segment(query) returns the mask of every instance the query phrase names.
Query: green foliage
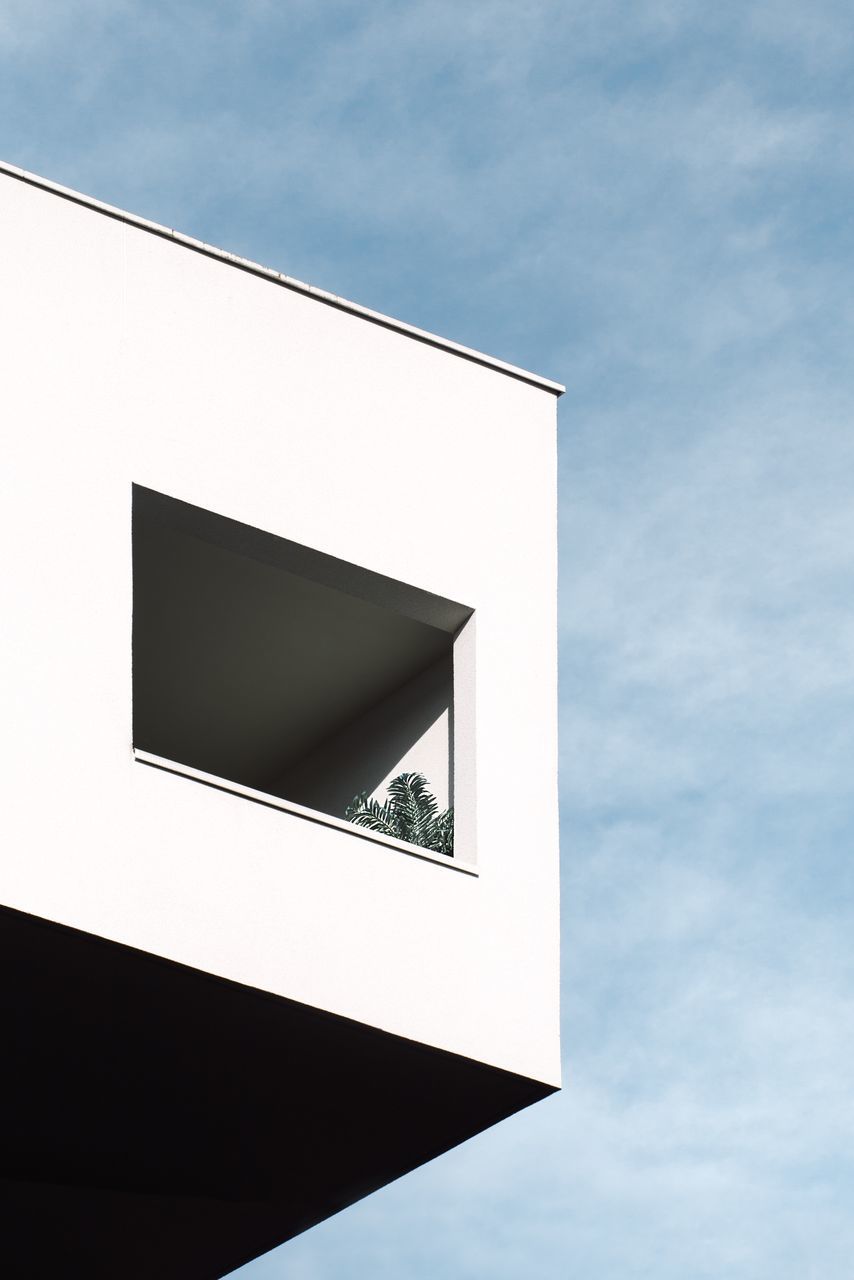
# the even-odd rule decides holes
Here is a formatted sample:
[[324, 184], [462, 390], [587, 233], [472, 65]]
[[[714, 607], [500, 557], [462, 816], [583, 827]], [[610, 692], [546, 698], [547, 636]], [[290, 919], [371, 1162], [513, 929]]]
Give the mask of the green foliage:
[[418, 773], [402, 773], [388, 785], [388, 798], [382, 805], [363, 791], [351, 801], [345, 812], [346, 819], [370, 830], [453, 857], [453, 808], [439, 812], [437, 800], [428, 789], [425, 777]]

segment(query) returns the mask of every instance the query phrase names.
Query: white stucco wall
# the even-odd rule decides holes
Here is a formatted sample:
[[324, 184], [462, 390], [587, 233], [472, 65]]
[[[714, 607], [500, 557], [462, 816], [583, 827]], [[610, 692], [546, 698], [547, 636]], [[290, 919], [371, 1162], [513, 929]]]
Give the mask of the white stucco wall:
[[[0, 510], [3, 541], [3, 850], [0, 856], [0, 902], [551, 1083], [558, 1083], [558, 870], [557, 851], [555, 397], [548, 391], [330, 306], [0, 173], [0, 234], [5, 253], [0, 312], [6, 490]], [[478, 878], [133, 763], [131, 752], [131, 485], [134, 481], [476, 608], [476, 731], [477, 832]]]

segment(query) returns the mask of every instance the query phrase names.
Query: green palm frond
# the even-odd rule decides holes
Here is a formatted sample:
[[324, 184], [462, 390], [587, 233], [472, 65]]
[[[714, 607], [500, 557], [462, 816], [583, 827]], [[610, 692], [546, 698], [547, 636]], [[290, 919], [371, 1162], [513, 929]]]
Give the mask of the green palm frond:
[[346, 819], [367, 829], [453, 857], [453, 808], [440, 812], [435, 796], [429, 791], [426, 779], [421, 773], [401, 773], [388, 784], [388, 800], [382, 805], [363, 791], [351, 801], [345, 812]]
[[440, 852], [452, 857], [454, 852], [454, 812], [452, 807], [437, 816], [434, 826], [434, 842], [431, 846], [435, 851]]
[[367, 793], [363, 792], [356, 796], [346, 808], [345, 817], [348, 821], [386, 835], [398, 838], [395, 816], [388, 803], [381, 805], [374, 799], [370, 799]]
[[434, 796], [427, 789], [426, 780], [423, 775], [415, 773], [403, 773], [396, 778], [388, 785], [389, 804], [397, 814], [402, 832], [401, 838], [418, 845], [425, 846], [430, 833], [432, 823], [438, 806]]

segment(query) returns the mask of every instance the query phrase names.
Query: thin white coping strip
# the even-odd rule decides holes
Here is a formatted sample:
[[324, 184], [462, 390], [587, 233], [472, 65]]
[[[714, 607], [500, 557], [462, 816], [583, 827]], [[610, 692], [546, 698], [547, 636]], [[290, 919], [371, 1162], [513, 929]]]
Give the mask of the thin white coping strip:
[[475, 877], [480, 876], [477, 865], [429, 851], [419, 846], [377, 833], [352, 823], [264, 792], [259, 791], [134, 747], [132, 751], [135, 761], [188, 779], [288, 814], [342, 831], [348, 835], [380, 844], [417, 858]]
[[491, 356], [358, 304], [192, 237], [86, 195], [4, 161], [0, 160], [0, 172], [98, 212], [264, 278], [364, 319], [505, 374], [551, 393], [558, 397], [565, 393], [566, 388], [561, 384]]

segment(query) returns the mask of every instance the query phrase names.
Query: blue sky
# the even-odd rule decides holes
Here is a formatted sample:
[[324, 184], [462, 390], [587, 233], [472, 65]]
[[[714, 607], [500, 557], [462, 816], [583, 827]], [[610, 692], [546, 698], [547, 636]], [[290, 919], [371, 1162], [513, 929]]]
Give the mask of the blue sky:
[[11, 162], [568, 384], [561, 411], [562, 603], [562, 815], [564, 871], [564, 1091], [237, 1273], [246, 1280], [331, 1280], [342, 1276], [580, 1280], [849, 1280], [854, 1272], [854, 987], [851, 757], [854, 753], [854, 494], [852, 14], [849, 3], [731, 0], [423, 0], [255, 0], [170, 4], [115, 0], [0, 0], [0, 156]]

